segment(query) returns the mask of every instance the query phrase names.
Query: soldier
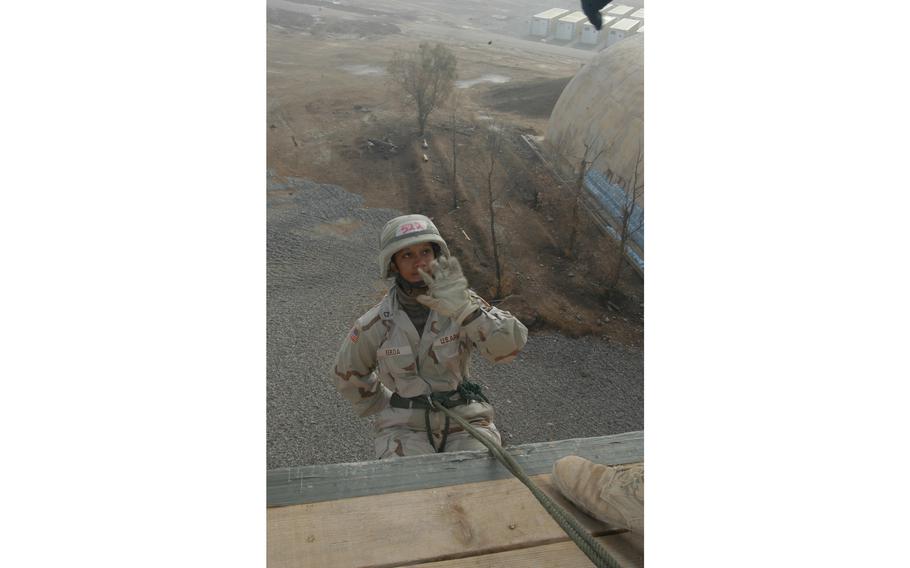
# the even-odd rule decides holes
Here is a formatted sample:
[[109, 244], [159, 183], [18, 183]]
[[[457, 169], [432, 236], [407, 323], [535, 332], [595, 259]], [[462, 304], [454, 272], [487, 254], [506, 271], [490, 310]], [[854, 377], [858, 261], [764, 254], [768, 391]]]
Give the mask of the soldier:
[[381, 278], [395, 277], [395, 282], [380, 302], [357, 320], [340, 348], [333, 371], [333, 379], [337, 389], [349, 401], [360, 416], [375, 415], [375, 455], [379, 459], [446, 451], [481, 450], [486, 448], [443, 413], [433, 409], [430, 401], [444, 405], [500, 445], [501, 437], [493, 421], [493, 407], [475, 384], [467, 380], [470, 355], [476, 349], [489, 361], [499, 364], [512, 361], [527, 341], [527, 328], [510, 313], [492, 306], [468, 288], [459, 263], [449, 252], [448, 246], [431, 220], [422, 215], [405, 215], [390, 220], [381, 232], [379, 262]]

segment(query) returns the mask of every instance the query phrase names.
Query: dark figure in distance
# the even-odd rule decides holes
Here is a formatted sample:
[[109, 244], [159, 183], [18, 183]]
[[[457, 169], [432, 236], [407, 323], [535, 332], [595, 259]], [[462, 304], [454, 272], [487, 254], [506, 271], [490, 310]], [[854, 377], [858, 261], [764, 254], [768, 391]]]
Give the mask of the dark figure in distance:
[[589, 20], [592, 25], [598, 30], [600, 30], [602, 26], [602, 17], [599, 11], [606, 6], [612, 0], [581, 0], [582, 10]]

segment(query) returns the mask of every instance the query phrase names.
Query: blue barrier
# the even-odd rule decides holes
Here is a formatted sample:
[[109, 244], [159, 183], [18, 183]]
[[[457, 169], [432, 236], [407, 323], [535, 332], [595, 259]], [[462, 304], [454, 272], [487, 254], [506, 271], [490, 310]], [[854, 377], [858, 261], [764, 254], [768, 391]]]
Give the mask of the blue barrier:
[[[600, 207], [603, 213], [607, 214], [617, 226], [621, 226], [623, 206], [628, 198], [626, 192], [620, 187], [608, 181], [606, 175], [600, 171], [592, 169], [586, 173], [584, 187], [588, 193]], [[631, 235], [631, 239], [640, 249], [644, 251], [644, 234], [643, 209], [636, 203], [633, 207], [630, 219], [630, 226], [638, 228]]]

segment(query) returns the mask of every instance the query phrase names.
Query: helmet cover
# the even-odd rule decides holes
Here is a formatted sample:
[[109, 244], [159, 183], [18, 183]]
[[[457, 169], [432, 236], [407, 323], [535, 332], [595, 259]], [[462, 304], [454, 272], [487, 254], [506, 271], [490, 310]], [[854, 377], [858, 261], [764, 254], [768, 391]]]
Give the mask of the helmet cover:
[[391, 277], [390, 263], [394, 254], [406, 247], [425, 242], [438, 243], [443, 255], [447, 257], [450, 256], [448, 246], [431, 220], [424, 215], [416, 214], [411, 214], [394, 218], [387, 222], [380, 235], [380, 250], [379, 257], [380, 277], [385, 278]]

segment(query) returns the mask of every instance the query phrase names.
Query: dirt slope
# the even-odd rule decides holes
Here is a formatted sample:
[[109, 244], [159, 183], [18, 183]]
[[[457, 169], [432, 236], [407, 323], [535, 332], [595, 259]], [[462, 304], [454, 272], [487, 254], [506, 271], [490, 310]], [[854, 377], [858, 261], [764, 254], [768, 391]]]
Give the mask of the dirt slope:
[[[574, 187], [557, 179], [520, 138], [522, 134], [541, 135], [558, 93], [582, 62], [547, 53], [519, 52], [507, 47], [491, 58], [492, 45], [450, 45], [457, 55], [460, 77], [479, 77], [490, 72], [510, 78], [506, 85], [483, 83], [458, 91], [456, 176], [452, 170], [451, 110], [443, 109], [432, 115], [427, 134], [419, 137], [412, 112], [398, 104], [382, 73], [394, 50], [413, 47], [417, 38], [390, 33], [369, 39], [368, 50], [361, 34], [327, 36], [295, 33], [273, 27], [269, 29], [268, 140], [268, 166], [278, 174], [339, 185], [366, 198], [366, 205], [423, 213], [433, 218], [463, 264], [470, 284], [484, 296], [519, 316], [533, 330], [559, 330], [569, 336], [592, 335], [638, 349], [642, 348], [643, 281], [628, 267], [612, 306], [607, 303], [603, 287], [616, 261], [616, 245], [582, 213], [573, 220]], [[494, 165], [492, 180], [496, 231], [502, 280], [497, 282], [491, 235], [487, 178], [490, 155], [485, 142], [491, 125], [502, 133], [502, 146]], [[575, 253], [566, 252], [573, 225], [578, 229]], [[381, 144], [367, 143], [371, 139], [394, 143], [394, 152]], [[460, 206], [454, 208], [453, 190]]]

